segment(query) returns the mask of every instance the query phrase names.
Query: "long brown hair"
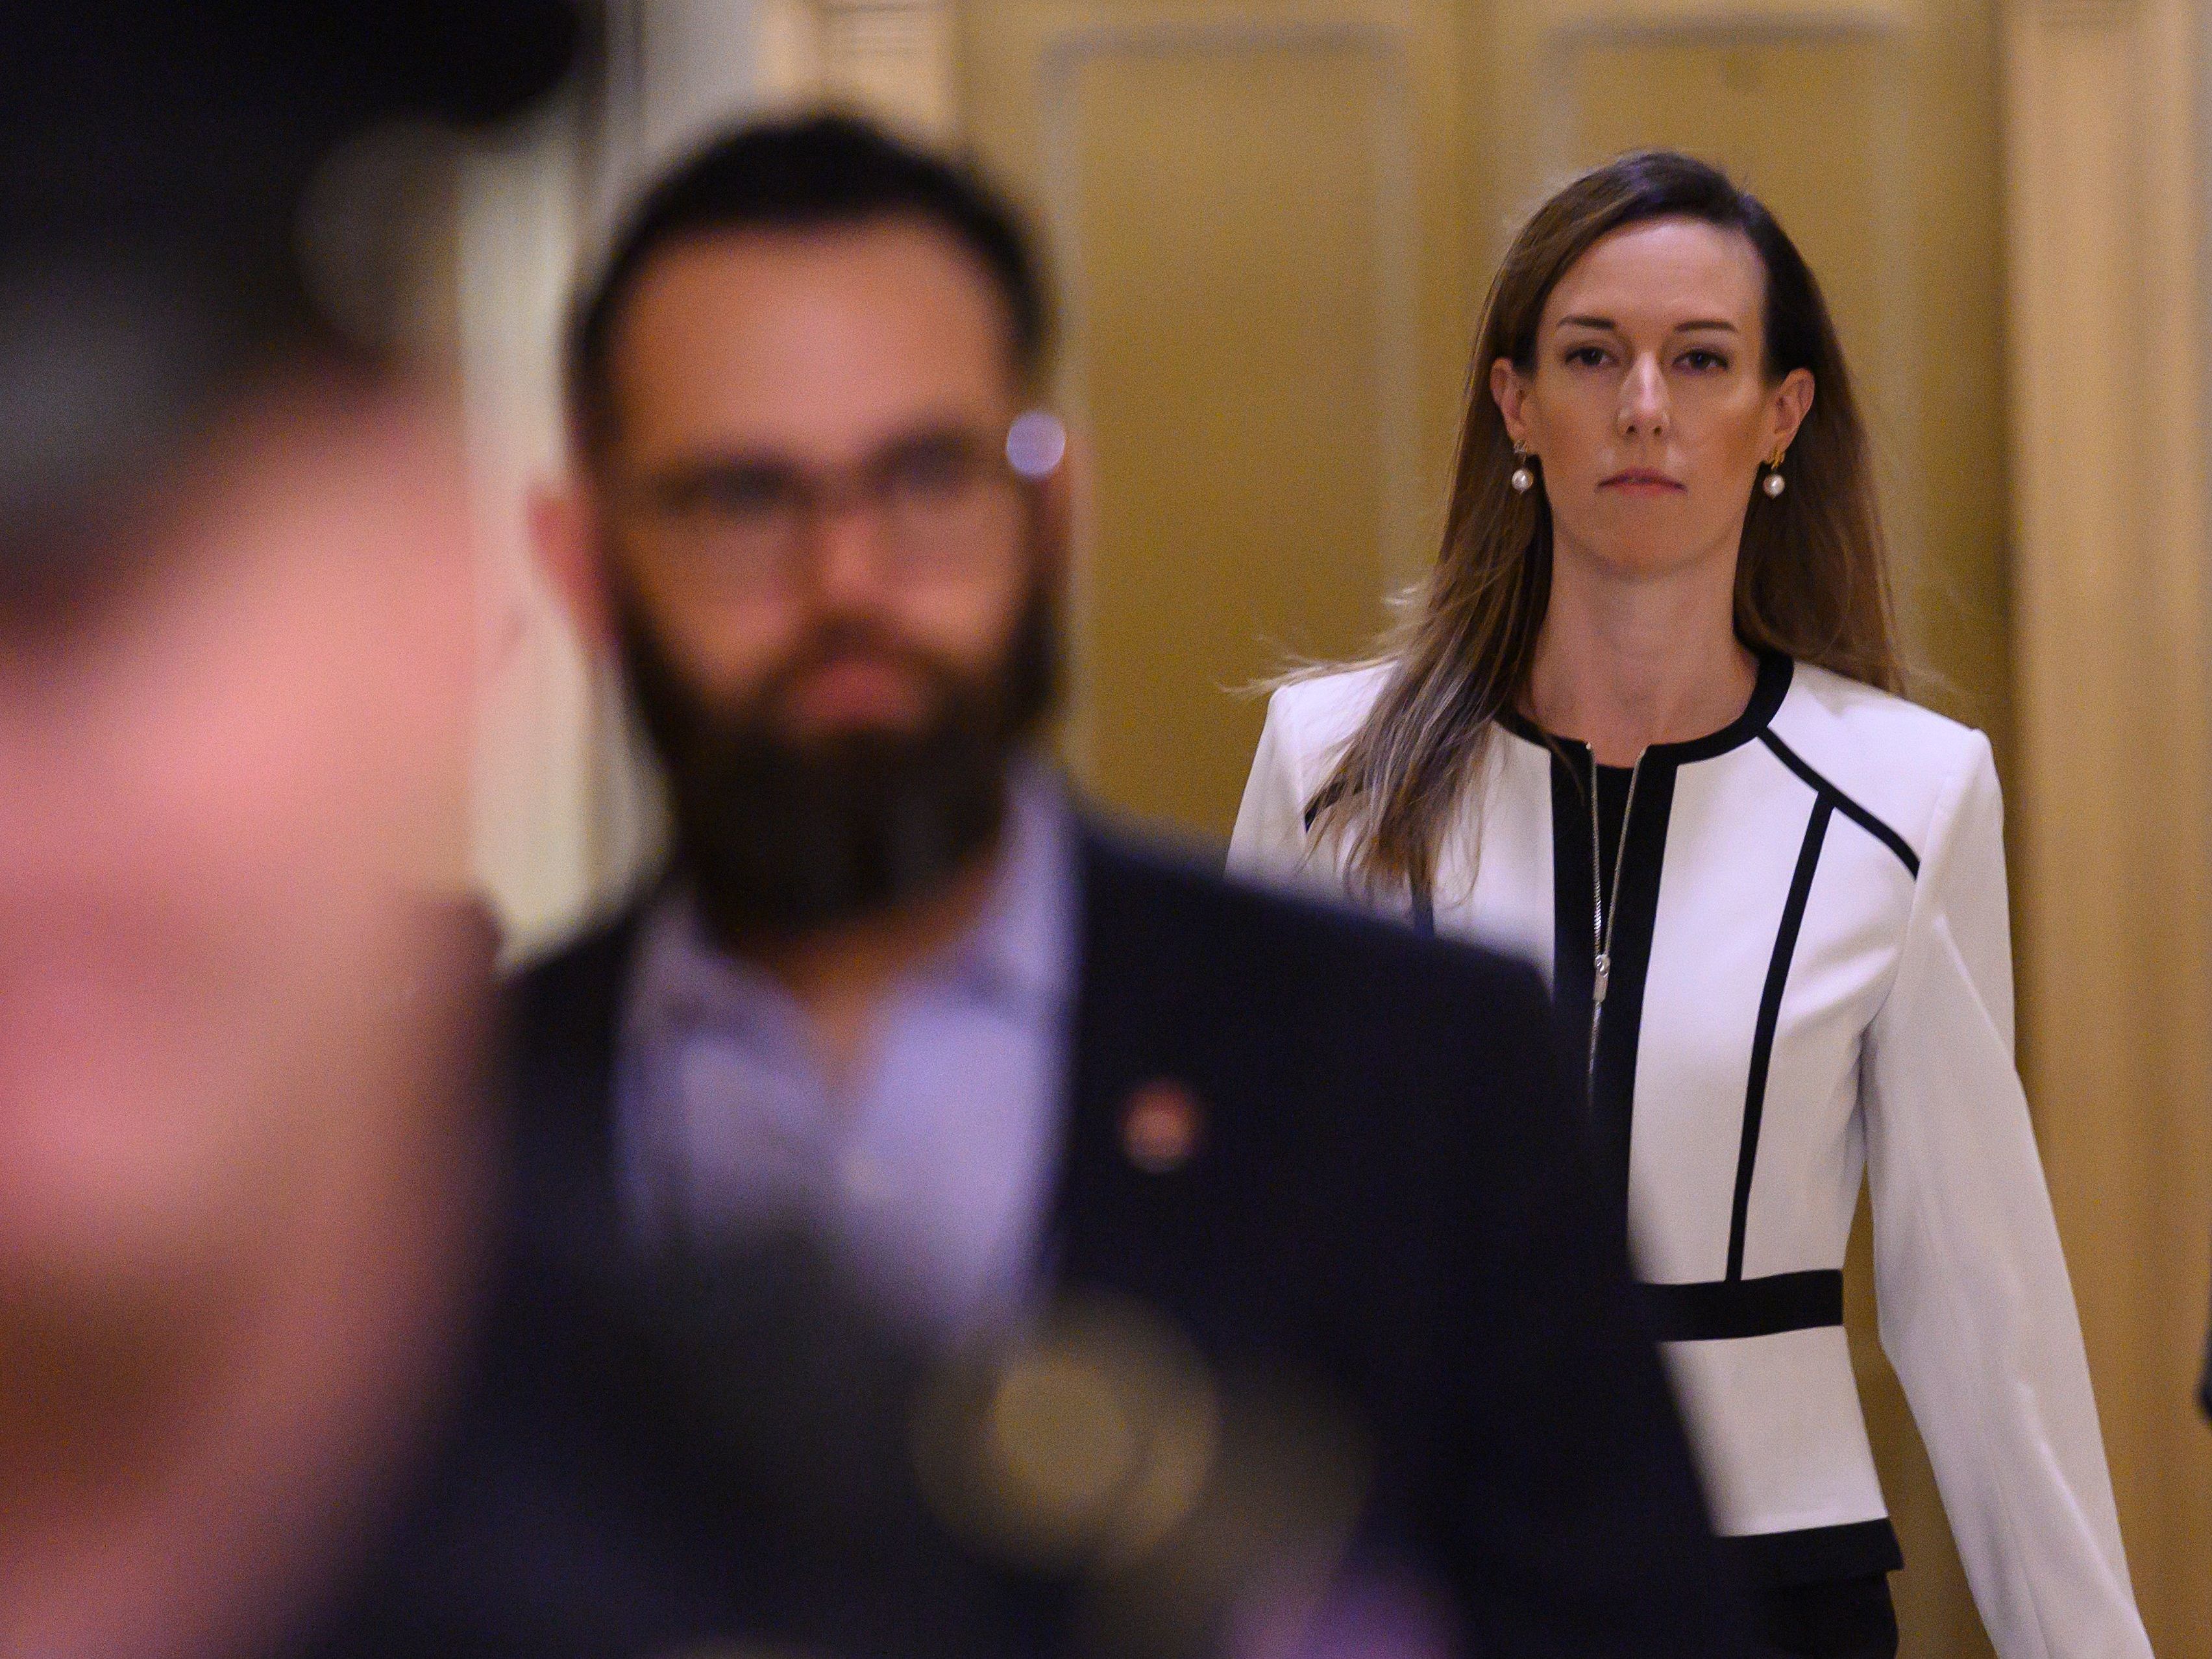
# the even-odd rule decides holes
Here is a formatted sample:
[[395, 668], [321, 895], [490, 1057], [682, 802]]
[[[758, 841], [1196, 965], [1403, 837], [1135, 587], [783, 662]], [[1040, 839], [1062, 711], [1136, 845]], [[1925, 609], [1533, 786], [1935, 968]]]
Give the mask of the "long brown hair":
[[1443, 837], [1491, 741], [1495, 720], [1524, 694], [1551, 592], [1553, 519], [1542, 489], [1516, 494], [1508, 482], [1517, 463], [1503, 416], [1488, 389], [1490, 367], [1501, 357], [1532, 374], [1542, 307], [1562, 276], [1599, 240], [1624, 226], [1663, 217], [1688, 217], [1746, 235], [1764, 264], [1764, 371], [1771, 385], [1802, 367], [1814, 377], [1816, 398], [1789, 451], [1789, 488], [1778, 498], [1753, 491], [1741, 537], [1735, 587], [1735, 631], [1753, 650], [1780, 652], [1889, 691], [1902, 686], [1886, 556], [1861, 417], [1826, 304], [1802, 256], [1765, 207], [1716, 167], [1674, 151], [1630, 153], [1578, 177], [1543, 204], [1516, 237], [1492, 285], [1478, 337], [1441, 551], [1404, 624], [1378, 660], [1392, 668], [1383, 690], [1309, 807], [1318, 830], [1343, 840], [1352, 878], [1366, 887], [1431, 887]]

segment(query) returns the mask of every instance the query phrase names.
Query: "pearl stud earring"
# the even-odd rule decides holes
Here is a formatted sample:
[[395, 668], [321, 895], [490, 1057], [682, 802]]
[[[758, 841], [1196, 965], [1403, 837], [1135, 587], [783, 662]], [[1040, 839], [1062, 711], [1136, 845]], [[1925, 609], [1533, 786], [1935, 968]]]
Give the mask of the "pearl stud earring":
[[1516, 456], [1523, 459], [1510, 475], [1509, 481], [1513, 490], [1519, 494], [1526, 494], [1533, 488], [1535, 479], [1534, 472], [1525, 461], [1528, 453], [1524, 447], [1517, 444], [1513, 447]]

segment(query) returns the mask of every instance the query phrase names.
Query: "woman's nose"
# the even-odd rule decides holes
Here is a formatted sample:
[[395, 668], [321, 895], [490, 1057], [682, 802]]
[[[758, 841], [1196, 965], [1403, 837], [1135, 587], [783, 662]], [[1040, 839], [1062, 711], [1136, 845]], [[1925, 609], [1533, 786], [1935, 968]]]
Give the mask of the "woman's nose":
[[1637, 357], [1623, 381], [1616, 418], [1621, 435], [1663, 436], [1669, 416], [1665, 381], [1655, 356]]

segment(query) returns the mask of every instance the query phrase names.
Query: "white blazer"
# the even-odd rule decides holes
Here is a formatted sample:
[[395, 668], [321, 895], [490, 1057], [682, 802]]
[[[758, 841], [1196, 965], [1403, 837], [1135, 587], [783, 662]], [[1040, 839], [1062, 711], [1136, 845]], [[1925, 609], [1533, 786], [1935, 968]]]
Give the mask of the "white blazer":
[[[1742, 718], [1712, 737], [1648, 751], [1623, 835], [1626, 770], [1601, 769], [1601, 854], [1613, 917], [1608, 990], [1589, 1072], [1599, 1163], [1627, 1206], [1638, 1267], [1690, 1428], [1717, 1524], [1764, 1583], [1808, 1583], [1891, 1570], [1899, 1559], [1869, 1447], [1842, 1322], [1841, 1267], [1863, 1174], [1870, 1177], [1881, 1334], [1921, 1428], [1982, 1615], [2003, 1659], [2075, 1659], [2150, 1652], [2132, 1597], [2074, 1302], [2014, 1057], [2014, 1002], [1999, 785], [1982, 734], [1833, 673], [1771, 656]], [[1504, 722], [1437, 866], [1434, 927], [1526, 954], [1546, 973], [1578, 1042], [1592, 1007], [1595, 927], [1587, 747], [1546, 738], [1517, 718]], [[1273, 695], [1231, 847], [1231, 868], [1347, 892], [1338, 848], [1310, 832], [1314, 799], [1389, 674], [1370, 668], [1291, 684]]]

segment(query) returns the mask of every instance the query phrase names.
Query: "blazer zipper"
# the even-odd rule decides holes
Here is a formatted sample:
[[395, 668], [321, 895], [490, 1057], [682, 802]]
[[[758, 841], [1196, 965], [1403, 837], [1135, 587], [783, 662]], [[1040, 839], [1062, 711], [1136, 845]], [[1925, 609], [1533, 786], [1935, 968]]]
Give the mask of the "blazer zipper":
[[1628, 833], [1645, 751], [1640, 752], [1632, 769], [1616, 851], [1609, 903], [1601, 868], [1598, 769], [1593, 747], [1591, 753], [1590, 788], [1589, 800], [1591, 823], [1594, 921], [1593, 997], [1586, 1077], [1586, 1098], [1594, 1103], [1595, 1066], [1604, 1007], [1609, 987], [1613, 933], [1617, 914]]

